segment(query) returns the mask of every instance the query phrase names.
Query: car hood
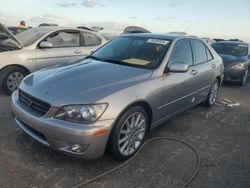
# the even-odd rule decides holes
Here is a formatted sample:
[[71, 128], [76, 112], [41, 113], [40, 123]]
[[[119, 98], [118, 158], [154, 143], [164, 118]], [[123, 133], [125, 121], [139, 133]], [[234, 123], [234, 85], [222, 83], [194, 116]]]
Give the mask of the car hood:
[[79, 63], [72, 65], [61, 67], [55, 67], [42, 70], [32, 74], [23, 80], [20, 86], [20, 89], [29, 94], [51, 104], [53, 106], [58, 106], [70, 104], [86, 104], [93, 103], [113, 93], [136, 84], [152, 76], [152, 70], [145, 69], [114, 64], [88, 59], [86, 59]]
[[235, 56], [231, 55], [219, 54], [223, 60], [224, 66], [228, 66], [233, 64], [243, 62], [247, 62], [248, 60], [247, 56]]
[[22, 48], [23, 46], [23, 44], [9, 31], [5, 26], [0, 23], [0, 31], [8, 36], [8, 37], [14, 41], [15, 41], [16, 44], [15, 44], [18, 48]]

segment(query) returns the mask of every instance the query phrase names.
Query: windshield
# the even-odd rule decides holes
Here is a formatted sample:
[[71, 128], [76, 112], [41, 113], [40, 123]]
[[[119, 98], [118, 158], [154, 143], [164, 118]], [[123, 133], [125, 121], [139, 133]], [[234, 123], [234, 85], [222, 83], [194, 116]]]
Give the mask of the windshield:
[[15, 36], [24, 46], [28, 46], [32, 44], [37, 40], [50, 31], [50, 29], [41, 27], [37, 27], [39, 28], [34, 28], [24, 31], [20, 33]]
[[158, 39], [152, 38], [140, 37], [124, 36], [115, 39], [105, 45], [94, 53], [92, 57], [100, 60], [109, 62], [113, 63], [122, 64], [129, 66], [133, 66], [152, 69], [157, 67], [162, 61], [165, 55], [170, 44], [169, 40]]
[[213, 44], [212, 45], [212, 46], [217, 53], [220, 54], [228, 55], [239, 56], [246, 56], [248, 53], [248, 45], [244, 43], [215, 43]]

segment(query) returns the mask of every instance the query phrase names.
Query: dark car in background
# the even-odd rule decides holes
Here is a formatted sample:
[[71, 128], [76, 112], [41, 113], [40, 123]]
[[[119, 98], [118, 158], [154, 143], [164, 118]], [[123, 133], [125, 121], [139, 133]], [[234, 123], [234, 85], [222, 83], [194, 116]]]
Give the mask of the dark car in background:
[[216, 39], [212, 39], [217, 42], [226, 41], [225, 39], [215, 38]]
[[250, 53], [249, 44], [241, 42], [225, 41], [223, 42], [219, 42], [212, 44], [212, 46], [217, 53], [222, 57], [224, 64], [225, 69], [224, 76], [224, 80], [227, 81], [234, 81], [238, 82], [242, 85], [245, 85], [247, 81], [248, 75], [249, 77], [250, 63]]

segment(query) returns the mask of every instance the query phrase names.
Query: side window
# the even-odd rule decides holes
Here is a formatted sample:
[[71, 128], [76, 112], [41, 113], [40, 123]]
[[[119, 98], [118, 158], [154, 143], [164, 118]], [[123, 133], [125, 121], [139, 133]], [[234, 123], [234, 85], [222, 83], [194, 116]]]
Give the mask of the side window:
[[206, 48], [208, 61], [212, 60], [213, 59], [214, 59], [212, 54], [208, 48]]
[[183, 40], [177, 41], [170, 57], [169, 65], [173, 63], [173, 62], [177, 62], [187, 64], [190, 66], [194, 65], [193, 64], [192, 50], [191, 47], [189, 40], [185, 39], [181, 39]]
[[194, 50], [195, 64], [199, 64], [204, 63], [208, 61], [207, 52], [207, 50], [204, 44], [201, 42], [197, 40], [193, 40], [192, 42], [193, 50]]
[[54, 48], [55, 47], [79, 47], [80, 45], [80, 34], [75, 32], [71, 32], [61, 31], [62, 32], [57, 32], [52, 34], [48, 37], [47, 37], [46, 41], [51, 42]]
[[101, 38], [96, 35], [92, 33], [87, 32], [83, 32], [83, 35], [85, 46], [96, 46], [101, 45], [102, 41]]

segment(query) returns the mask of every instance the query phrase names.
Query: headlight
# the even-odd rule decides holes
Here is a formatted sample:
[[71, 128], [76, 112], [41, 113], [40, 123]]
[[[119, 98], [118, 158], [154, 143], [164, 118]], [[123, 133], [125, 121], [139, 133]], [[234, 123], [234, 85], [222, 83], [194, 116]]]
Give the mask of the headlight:
[[109, 104], [92, 104], [90, 105], [70, 105], [61, 107], [56, 114], [55, 117], [57, 119], [73, 122], [78, 123], [87, 123], [89, 124], [94, 122], [98, 120], [105, 111], [108, 105]]
[[246, 63], [238, 63], [238, 64], [231, 66], [231, 70], [244, 70], [246, 66], [245, 67]]

